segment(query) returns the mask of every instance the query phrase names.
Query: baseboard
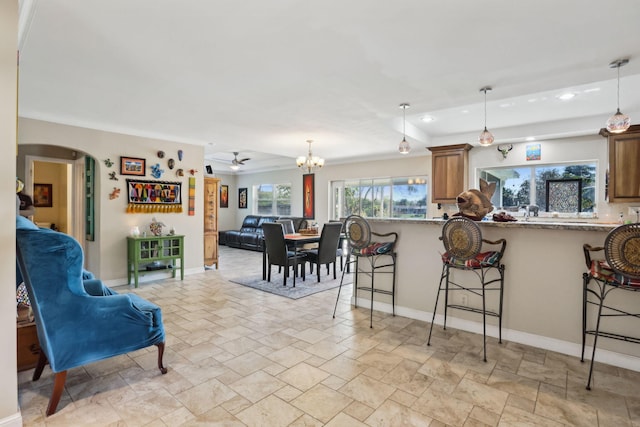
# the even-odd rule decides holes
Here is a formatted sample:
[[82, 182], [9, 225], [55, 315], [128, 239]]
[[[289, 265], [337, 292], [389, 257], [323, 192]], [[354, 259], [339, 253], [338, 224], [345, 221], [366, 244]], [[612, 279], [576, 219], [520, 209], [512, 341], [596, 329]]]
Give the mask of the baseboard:
[[22, 421], [21, 412], [19, 411], [14, 414], [4, 418], [0, 419], [0, 427], [22, 427], [23, 423]]
[[[581, 354], [581, 344], [566, 341], [509, 329], [503, 327], [502, 334], [502, 339], [579, 358]], [[622, 368], [640, 372], [640, 358], [604, 349], [597, 349], [595, 361]], [[482, 323], [459, 318], [449, 315], [447, 319], [447, 325], [457, 329], [482, 335]], [[396, 306], [396, 315], [430, 323], [434, 313]], [[374, 301], [374, 310], [392, 314], [391, 304]], [[494, 325], [487, 325], [487, 336], [498, 338], [498, 328]], [[358, 306], [369, 307], [371, 303], [369, 299], [358, 298]], [[443, 325], [443, 315], [436, 314], [434, 325]], [[585, 346], [585, 363], [592, 353], [592, 346]], [[354, 303], [353, 297], [350, 303]]]
[[[150, 272], [146, 272], [142, 275], [139, 275], [138, 284], [171, 278], [173, 274], [173, 269], [164, 269]], [[107, 280], [103, 280], [104, 284], [109, 287], [126, 286], [127, 284], [127, 278], [123, 276], [123, 278]], [[205, 272], [205, 266], [185, 269], [184, 275], [186, 276]], [[176, 271], [176, 278], [179, 279], [180, 275], [180, 271]], [[132, 282], [130, 286], [133, 286], [133, 277], [131, 282]]]

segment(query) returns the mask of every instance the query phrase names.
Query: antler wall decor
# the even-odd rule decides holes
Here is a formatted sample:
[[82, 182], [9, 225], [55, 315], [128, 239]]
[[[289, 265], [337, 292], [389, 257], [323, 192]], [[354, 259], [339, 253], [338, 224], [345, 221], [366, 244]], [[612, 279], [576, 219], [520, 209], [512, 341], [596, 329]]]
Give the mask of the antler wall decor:
[[507, 145], [509, 146], [500, 145], [496, 147], [498, 151], [502, 154], [503, 158], [506, 159], [509, 152], [513, 149], [513, 145], [511, 144]]

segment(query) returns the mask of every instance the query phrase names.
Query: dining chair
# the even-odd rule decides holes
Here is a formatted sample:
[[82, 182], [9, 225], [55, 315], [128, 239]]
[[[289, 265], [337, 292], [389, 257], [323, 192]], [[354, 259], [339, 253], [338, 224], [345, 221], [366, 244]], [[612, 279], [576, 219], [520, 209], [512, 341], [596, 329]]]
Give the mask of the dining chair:
[[[604, 247], [594, 247], [588, 244], [583, 245], [583, 249], [587, 270], [583, 275], [582, 349], [581, 359], [584, 363], [584, 357], [587, 335], [594, 335], [592, 353], [586, 389], [590, 391], [598, 336], [639, 344], [640, 340], [639, 334], [630, 335], [632, 330], [638, 327], [637, 323], [624, 325], [618, 321], [608, 322], [606, 331], [601, 329], [601, 322], [603, 318], [615, 318], [621, 321], [622, 317], [640, 319], [640, 312], [636, 307], [639, 300], [632, 298], [623, 298], [619, 291], [627, 291], [636, 292], [640, 291], [640, 223], [621, 225], [610, 231], [605, 239]], [[598, 306], [594, 329], [588, 329], [588, 308], [592, 306]], [[592, 253], [604, 251], [604, 259], [591, 259]], [[612, 291], [617, 294], [618, 298], [614, 297], [605, 304], [605, 300]]]
[[284, 232], [285, 235], [290, 234], [294, 234], [295, 230], [293, 220], [289, 219], [279, 219], [274, 222], [281, 224], [282, 224]]
[[323, 226], [319, 242], [317, 249], [311, 249], [303, 251], [307, 254], [307, 259], [310, 265], [310, 273], [313, 274], [313, 266], [316, 265], [317, 282], [320, 282], [320, 277], [321, 265], [327, 265], [327, 275], [330, 264], [333, 264], [333, 279], [337, 279], [336, 269], [337, 252], [340, 240], [340, 235], [342, 228], [342, 224], [337, 222], [329, 222]]
[[283, 280], [283, 286], [286, 286], [287, 278], [289, 274], [289, 267], [293, 267], [293, 287], [295, 287], [298, 265], [301, 265], [300, 274], [304, 282], [305, 278], [305, 270], [304, 265], [307, 255], [303, 252], [292, 251], [288, 249], [284, 237], [284, 229], [282, 224], [273, 222], [274, 223], [263, 223], [262, 226], [264, 234], [265, 248], [267, 259], [267, 281], [271, 282], [271, 266], [274, 265], [284, 267]]
[[[507, 243], [505, 239], [494, 241], [483, 239], [481, 230], [476, 222], [466, 217], [457, 216], [450, 219], [443, 225], [441, 238], [446, 252], [441, 256], [443, 266], [427, 342], [429, 346], [441, 291], [444, 291], [444, 318], [443, 327], [446, 331], [447, 309], [454, 309], [483, 314], [483, 358], [486, 363], [486, 316], [498, 317], [498, 330], [499, 340], [501, 344], [501, 334], [503, 303], [504, 275], [505, 267], [501, 262]], [[466, 292], [481, 298], [481, 307], [466, 305], [454, 302], [450, 298], [451, 292]], [[479, 284], [475, 285], [461, 282], [466, 275], [462, 273], [457, 277], [451, 277], [452, 270], [471, 272], [477, 277]], [[494, 310], [487, 309], [486, 295], [490, 290], [498, 293], [498, 308]], [[490, 250], [484, 250], [483, 245], [490, 245]]]

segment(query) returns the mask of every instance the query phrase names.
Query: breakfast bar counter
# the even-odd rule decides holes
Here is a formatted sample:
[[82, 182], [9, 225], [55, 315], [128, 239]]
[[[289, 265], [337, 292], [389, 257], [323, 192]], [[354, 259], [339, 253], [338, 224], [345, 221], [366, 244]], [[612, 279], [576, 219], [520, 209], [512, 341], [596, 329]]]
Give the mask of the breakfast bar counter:
[[[580, 357], [582, 338], [582, 275], [586, 269], [582, 247], [586, 243], [595, 246], [603, 246], [606, 234], [618, 224], [595, 223], [578, 219], [570, 221], [535, 220], [523, 221], [521, 217], [518, 222], [500, 222], [486, 221], [478, 222], [484, 238], [489, 240], [506, 239], [507, 245], [503, 262], [506, 266], [505, 273], [503, 332], [504, 339]], [[402, 316], [430, 322], [442, 269], [441, 255], [444, 250], [440, 237], [442, 224], [446, 221], [439, 219], [411, 220], [384, 220], [368, 219], [372, 230], [379, 233], [398, 232], [396, 313]], [[607, 363], [640, 371], [640, 346], [615, 340], [600, 339], [597, 359]], [[448, 326], [455, 328], [481, 333], [482, 321], [479, 315], [453, 309], [449, 315]], [[391, 313], [391, 303], [383, 297], [375, 295], [375, 309]], [[488, 322], [488, 335], [497, 337], [497, 323], [491, 318]], [[640, 293], [622, 297], [633, 300], [640, 306]], [[442, 312], [439, 307], [435, 324], [442, 324]], [[497, 302], [487, 301], [488, 308], [496, 308]]]

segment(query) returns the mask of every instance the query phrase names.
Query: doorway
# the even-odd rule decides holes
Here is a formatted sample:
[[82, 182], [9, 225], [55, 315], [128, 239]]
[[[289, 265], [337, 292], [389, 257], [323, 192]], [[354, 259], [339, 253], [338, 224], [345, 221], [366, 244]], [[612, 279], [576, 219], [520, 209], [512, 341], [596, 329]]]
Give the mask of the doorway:
[[77, 159], [66, 159], [29, 155], [25, 157], [25, 193], [31, 196], [34, 202], [35, 211], [33, 221], [41, 227], [52, 228], [71, 236], [79, 242], [84, 249], [85, 234], [84, 229], [84, 157]]

